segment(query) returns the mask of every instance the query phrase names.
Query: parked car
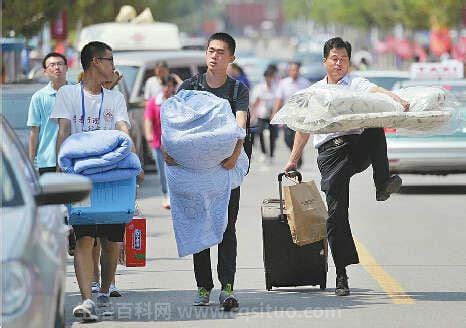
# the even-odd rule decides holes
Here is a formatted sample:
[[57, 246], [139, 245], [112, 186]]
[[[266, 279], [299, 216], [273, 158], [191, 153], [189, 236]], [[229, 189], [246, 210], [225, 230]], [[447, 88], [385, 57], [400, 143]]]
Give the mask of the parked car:
[[7, 84], [1, 85], [2, 99], [1, 98], [2, 107], [1, 112], [15, 131], [25, 149], [28, 149], [29, 139], [29, 127], [27, 126], [27, 122], [29, 105], [32, 95], [38, 90], [44, 86], [44, 84], [37, 84]]
[[150, 77], [154, 75], [154, 70], [157, 62], [162, 60], [167, 62], [170, 72], [178, 75], [183, 80], [188, 78], [196, 74], [206, 72], [205, 54], [201, 51], [190, 51], [180, 50], [178, 51], [119, 51], [113, 53], [116, 69], [123, 74], [123, 80], [119, 83], [119, 88], [123, 88], [128, 98], [128, 113], [132, 127], [130, 131], [131, 136], [135, 144], [138, 156], [143, 164], [151, 159], [151, 152], [144, 136], [144, 88], [146, 80]]
[[0, 135], [2, 141], [0, 145], [0, 164], [2, 227], [0, 232], [2, 241], [1, 264], [2, 285], [1, 310], [1, 323], [8, 327], [64, 327], [65, 264], [67, 245], [66, 240], [67, 226], [63, 223], [66, 212], [65, 203], [80, 201], [87, 197], [92, 187], [91, 180], [82, 176], [59, 173], [48, 173], [39, 178], [13, 130], [2, 115], [0, 115]]
[[301, 75], [313, 83], [323, 79], [326, 74], [325, 68], [322, 63], [323, 56], [321, 52], [311, 51], [307, 51], [305, 52], [297, 52], [293, 60], [301, 63], [301, 70], [300, 68]]
[[[462, 130], [450, 135], [416, 136], [399, 136], [394, 129], [386, 129], [388, 157], [390, 165], [390, 172], [395, 173], [435, 174], [466, 173], [466, 124], [465, 122]], [[460, 109], [464, 121], [466, 118], [466, 80], [463, 79], [459, 80], [407, 80], [399, 82], [394, 86], [394, 89], [416, 86], [434, 86], [441, 87], [449, 91], [456, 99], [460, 104], [459, 111]]]
[[408, 80], [410, 77], [410, 73], [407, 71], [401, 71], [379, 70], [368, 70], [364, 71], [353, 71], [352, 74], [366, 78], [371, 82], [375, 84], [388, 90], [392, 90], [392, 89], [396, 82]]

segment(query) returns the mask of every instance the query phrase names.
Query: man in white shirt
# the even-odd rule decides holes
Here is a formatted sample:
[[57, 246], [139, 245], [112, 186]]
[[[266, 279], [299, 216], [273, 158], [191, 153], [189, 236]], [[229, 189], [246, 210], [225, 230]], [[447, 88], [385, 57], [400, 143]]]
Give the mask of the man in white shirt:
[[[57, 138], [56, 149], [57, 155], [64, 140], [71, 134], [101, 129], [108, 130], [117, 129], [129, 134], [129, 120], [124, 96], [118, 90], [108, 90], [102, 87], [105, 82], [113, 79], [114, 67], [112, 49], [105, 43], [94, 41], [85, 45], [81, 52], [81, 62], [84, 72], [81, 83], [61, 87], [58, 92], [51, 118], [58, 120], [59, 129]], [[123, 241], [125, 224], [110, 224], [108, 225], [76, 225], [72, 227], [76, 238], [76, 246], [74, 258], [75, 270], [82, 297], [83, 303], [73, 309], [73, 315], [86, 321], [92, 321], [97, 319], [95, 305], [91, 298], [91, 285], [93, 277], [93, 261], [92, 252], [96, 236], [100, 238], [102, 246], [101, 270], [102, 284], [97, 299], [97, 307], [107, 307], [109, 303], [109, 288], [115, 272], [119, 253], [119, 242]]]
[[[298, 62], [290, 62], [288, 69], [288, 77], [281, 80], [279, 83], [274, 109], [272, 114], [272, 118], [281, 108], [288, 100], [290, 96], [297, 92], [310, 86], [311, 83], [306, 79], [300, 75], [300, 68], [301, 64]], [[295, 135], [295, 131], [285, 126], [284, 139], [286, 144], [292, 151]], [[302, 162], [300, 157], [298, 166], [300, 167]]]
[[[389, 198], [390, 194], [399, 190], [402, 182], [399, 176], [390, 176], [385, 135], [382, 128], [373, 128], [371, 129], [358, 129], [349, 131], [327, 134], [314, 134], [314, 145], [318, 150], [319, 154], [317, 162], [322, 177], [321, 184], [321, 189], [325, 192], [328, 209], [327, 231], [329, 244], [336, 267], [337, 275], [335, 293], [339, 296], [349, 295], [348, 279], [345, 267], [351, 264], [358, 264], [359, 260], [351, 232], [348, 216], [350, 178], [355, 174], [364, 171], [371, 164], [374, 172], [373, 176], [376, 188], [376, 198], [379, 202]], [[364, 78], [348, 75], [351, 56], [351, 44], [337, 37], [329, 40], [325, 43], [323, 63], [327, 73], [326, 77], [314, 85], [336, 84], [346, 88], [361, 91], [385, 93], [401, 104], [405, 110], [409, 111], [409, 103], [401, 99], [393, 93], [375, 85]], [[288, 162], [285, 167], [286, 172], [296, 169], [298, 161], [309, 138], [309, 133], [297, 132], [292, 151]]]
[[162, 90], [162, 80], [169, 75], [169, 69], [166, 61], [158, 61], [154, 70], [155, 75], [147, 79], [144, 88], [144, 100], [147, 101], [152, 97], [157, 97]]

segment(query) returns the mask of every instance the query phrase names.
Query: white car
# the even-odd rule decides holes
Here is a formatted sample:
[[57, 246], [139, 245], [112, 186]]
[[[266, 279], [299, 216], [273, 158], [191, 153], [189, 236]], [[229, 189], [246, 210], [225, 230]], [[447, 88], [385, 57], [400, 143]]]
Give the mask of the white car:
[[460, 79], [458, 80], [408, 80], [397, 83], [393, 89], [417, 86], [434, 86], [441, 87], [449, 91], [456, 99], [460, 103], [459, 110], [463, 118], [464, 125], [462, 130], [459, 130], [452, 134], [446, 135], [416, 136], [404, 136], [397, 134], [396, 130], [392, 129], [386, 129], [387, 147], [387, 152], [391, 173], [434, 174], [442, 175], [454, 173], [466, 173], [466, 122], [466, 89], [466, 80]]
[[46, 173], [39, 179], [21, 144], [4, 117], [0, 113], [0, 132], [1, 142], [0, 149], [1, 207], [1, 273], [2, 281], [1, 304], [1, 324], [7, 327], [64, 327], [65, 264], [67, 245], [67, 227], [64, 223], [66, 208], [63, 204], [82, 200], [88, 195], [92, 187], [91, 181], [85, 177], [61, 173]]

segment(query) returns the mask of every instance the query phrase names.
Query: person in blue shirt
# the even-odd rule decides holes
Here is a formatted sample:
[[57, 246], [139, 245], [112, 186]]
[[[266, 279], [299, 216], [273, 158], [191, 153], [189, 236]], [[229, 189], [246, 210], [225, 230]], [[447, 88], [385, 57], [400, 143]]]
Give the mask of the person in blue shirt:
[[58, 124], [53, 120], [49, 119], [54, 105], [57, 92], [60, 87], [66, 84], [67, 62], [66, 57], [60, 53], [52, 52], [45, 56], [42, 63], [45, 75], [49, 77], [50, 81], [46, 86], [34, 93], [31, 99], [28, 115], [27, 126], [31, 127], [29, 138], [29, 156], [32, 162], [34, 162], [39, 171], [39, 174], [56, 171], [56, 140], [58, 132]]

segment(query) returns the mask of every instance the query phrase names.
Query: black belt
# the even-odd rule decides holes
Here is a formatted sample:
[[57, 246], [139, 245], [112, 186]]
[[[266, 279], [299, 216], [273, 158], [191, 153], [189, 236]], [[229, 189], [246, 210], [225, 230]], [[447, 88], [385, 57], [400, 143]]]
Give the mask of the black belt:
[[325, 151], [330, 148], [342, 145], [344, 143], [349, 141], [350, 137], [346, 135], [344, 136], [340, 136], [329, 140], [320, 146], [318, 148], [318, 152], [320, 153]]

